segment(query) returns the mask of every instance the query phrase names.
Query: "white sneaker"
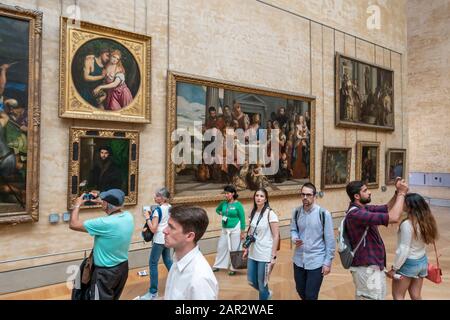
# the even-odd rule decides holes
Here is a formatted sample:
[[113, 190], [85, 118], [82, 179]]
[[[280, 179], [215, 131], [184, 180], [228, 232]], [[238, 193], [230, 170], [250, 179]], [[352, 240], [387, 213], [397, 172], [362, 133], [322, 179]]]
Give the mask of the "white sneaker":
[[158, 293], [155, 293], [153, 294], [149, 292], [148, 292], [142, 296], [140, 296], [138, 300], [156, 300], [158, 297]]
[[269, 290], [269, 293], [268, 300], [272, 300], [273, 298], [273, 291], [271, 290]]

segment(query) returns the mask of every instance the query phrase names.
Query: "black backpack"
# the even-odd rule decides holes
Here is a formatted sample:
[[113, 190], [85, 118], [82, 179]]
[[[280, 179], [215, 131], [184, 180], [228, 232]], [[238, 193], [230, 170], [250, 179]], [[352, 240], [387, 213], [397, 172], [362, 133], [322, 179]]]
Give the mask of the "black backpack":
[[73, 287], [71, 296], [71, 300], [91, 300], [91, 293], [90, 289], [91, 285], [91, 278], [94, 266], [93, 265], [93, 251], [91, 251], [90, 255], [84, 259], [80, 265], [79, 270], [73, 283]]
[[[319, 211], [320, 219], [322, 225], [323, 235], [323, 240], [325, 243], [325, 210], [321, 207], [319, 207]], [[297, 221], [298, 221], [299, 209], [300, 208], [296, 208], [294, 217], [297, 230], [298, 233], [299, 231], [299, 229]]]
[[[142, 236], [145, 242], [149, 242], [153, 240], [154, 234], [150, 229], [146, 221], [143, 227]], [[158, 223], [160, 223], [162, 219], [162, 211], [160, 207], [161, 206], [157, 206], [150, 216], [150, 221], [153, 217], [153, 215], [156, 210], [158, 213]]]

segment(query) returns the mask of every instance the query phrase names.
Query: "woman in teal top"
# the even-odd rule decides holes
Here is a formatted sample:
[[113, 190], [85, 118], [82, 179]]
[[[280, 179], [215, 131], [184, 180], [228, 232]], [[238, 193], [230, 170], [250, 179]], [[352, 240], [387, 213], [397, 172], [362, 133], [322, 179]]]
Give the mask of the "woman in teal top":
[[217, 214], [222, 215], [222, 232], [218, 244], [216, 257], [213, 269], [214, 273], [220, 269], [229, 269], [229, 275], [235, 275], [236, 271], [231, 264], [230, 251], [235, 251], [240, 250], [241, 242], [245, 237], [245, 214], [244, 209], [241, 203], [237, 201], [238, 195], [235, 187], [230, 185], [224, 188], [225, 196], [225, 200], [220, 203], [216, 209]]

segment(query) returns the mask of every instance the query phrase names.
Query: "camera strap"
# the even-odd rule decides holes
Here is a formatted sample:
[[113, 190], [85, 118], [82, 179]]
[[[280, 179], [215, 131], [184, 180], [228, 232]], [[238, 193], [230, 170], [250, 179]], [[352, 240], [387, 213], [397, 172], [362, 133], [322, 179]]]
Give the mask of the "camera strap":
[[[252, 234], [254, 235], [261, 220], [264, 214], [268, 209], [270, 214], [270, 207], [267, 207], [265, 211], [264, 212], [260, 212], [260, 214], [258, 218], [257, 222]], [[249, 232], [251, 227], [251, 223], [253, 220], [253, 216], [250, 221], [249, 228], [247, 232], [247, 236]]]

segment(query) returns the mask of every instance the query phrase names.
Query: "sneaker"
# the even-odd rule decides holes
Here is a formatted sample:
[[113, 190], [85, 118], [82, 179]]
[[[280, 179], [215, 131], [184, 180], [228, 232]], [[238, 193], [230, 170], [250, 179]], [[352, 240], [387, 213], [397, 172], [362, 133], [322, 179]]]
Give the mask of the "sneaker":
[[219, 270], [219, 268], [212, 268], [213, 273], [214, 272], [218, 272]]
[[273, 291], [271, 290], [269, 290], [269, 293], [268, 300], [272, 300], [273, 298]]
[[135, 300], [156, 300], [158, 297], [158, 293], [153, 293], [155, 294], [148, 292], [144, 295], [139, 297], [140, 298]]

